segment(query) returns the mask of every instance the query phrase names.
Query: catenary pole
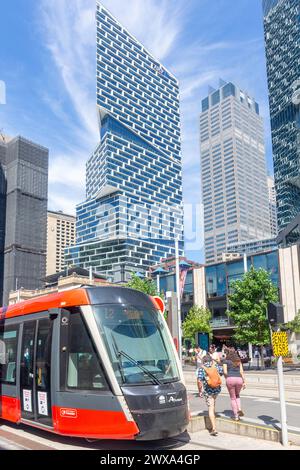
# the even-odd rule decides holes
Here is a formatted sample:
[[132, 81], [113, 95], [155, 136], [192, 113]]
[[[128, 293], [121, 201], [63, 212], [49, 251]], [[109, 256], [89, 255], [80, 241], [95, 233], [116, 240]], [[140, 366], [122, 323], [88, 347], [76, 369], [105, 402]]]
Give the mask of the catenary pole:
[[[248, 346], [248, 351], [250, 363], [251, 365], [253, 358], [253, 350], [252, 343], [249, 343]], [[244, 274], [247, 274], [248, 272], [247, 254], [246, 252], [244, 255]]]
[[281, 429], [282, 443], [284, 447], [288, 447], [288, 440], [287, 417], [286, 409], [285, 392], [284, 387], [283, 364], [283, 358], [281, 355], [278, 359], [277, 366], [278, 378], [279, 396], [280, 400], [281, 420]]
[[178, 329], [178, 351], [180, 362], [182, 359], [182, 334], [181, 313], [181, 305], [180, 284], [180, 279], [179, 258], [179, 242], [178, 238], [175, 242], [175, 248], [176, 270], [176, 283], [177, 303], [177, 307]]

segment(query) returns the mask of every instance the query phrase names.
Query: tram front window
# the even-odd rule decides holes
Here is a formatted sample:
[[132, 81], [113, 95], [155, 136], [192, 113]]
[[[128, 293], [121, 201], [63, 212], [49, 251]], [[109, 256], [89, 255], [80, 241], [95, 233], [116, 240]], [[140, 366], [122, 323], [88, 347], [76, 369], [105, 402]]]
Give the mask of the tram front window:
[[121, 385], [134, 385], [166, 383], [179, 380], [179, 374], [175, 356], [167, 333], [165, 324], [160, 313], [153, 309], [153, 310], [141, 307], [110, 305], [94, 306], [94, 314], [101, 334], [111, 360], [118, 380]]

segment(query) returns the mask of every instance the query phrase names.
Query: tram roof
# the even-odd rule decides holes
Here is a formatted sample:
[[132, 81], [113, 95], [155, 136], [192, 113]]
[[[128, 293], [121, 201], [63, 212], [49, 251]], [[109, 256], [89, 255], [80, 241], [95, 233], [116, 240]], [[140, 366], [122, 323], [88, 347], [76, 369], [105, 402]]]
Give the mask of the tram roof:
[[153, 298], [141, 292], [129, 288], [117, 286], [109, 286], [89, 287], [87, 286], [79, 288], [38, 297], [28, 300], [6, 307], [0, 308], [0, 320], [7, 319], [30, 314], [44, 312], [50, 309], [60, 308], [64, 308], [102, 303], [111, 303], [112, 297], [111, 289], [115, 291], [116, 299], [116, 303], [131, 303], [145, 306], [149, 306], [149, 301], [159, 309], [159, 307]]
[[89, 305], [90, 303], [89, 297], [86, 289], [82, 288], [78, 289], [74, 289], [46, 295], [28, 300], [6, 307], [0, 308], [0, 317], [11, 318], [18, 316], [40, 312], [47, 311], [48, 309], [69, 307], [83, 305]]

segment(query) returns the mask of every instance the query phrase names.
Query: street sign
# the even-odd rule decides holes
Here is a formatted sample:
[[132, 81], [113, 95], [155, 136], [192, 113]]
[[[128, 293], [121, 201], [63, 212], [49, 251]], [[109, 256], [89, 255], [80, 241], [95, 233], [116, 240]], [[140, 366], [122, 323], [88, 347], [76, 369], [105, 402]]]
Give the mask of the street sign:
[[288, 336], [286, 332], [273, 332], [272, 335], [272, 340], [273, 352], [275, 357], [287, 357], [289, 353], [288, 344]]

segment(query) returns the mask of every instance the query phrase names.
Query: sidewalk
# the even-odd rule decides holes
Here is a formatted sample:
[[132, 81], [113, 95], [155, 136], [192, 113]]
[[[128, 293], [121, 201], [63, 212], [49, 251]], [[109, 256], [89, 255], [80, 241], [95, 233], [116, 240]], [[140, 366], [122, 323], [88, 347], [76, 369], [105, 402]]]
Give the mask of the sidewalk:
[[[273, 398], [278, 399], [278, 380], [276, 371], [249, 371], [245, 371], [247, 386], [243, 394], [245, 396], [252, 396], [254, 395], [267, 398]], [[287, 401], [300, 404], [300, 374], [288, 371], [284, 373], [285, 396]], [[183, 370], [187, 388], [189, 392], [197, 392], [196, 373], [195, 367], [185, 366]], [[222, 379], [223, 383], [223, 390], [225, 386], [224, 376]]]
[[228, 434], [220, 432], [217, 437], [213, 437], [206, 431], [201, 431], [191, 434], [190, 435], [191, 441], [184, 446], [176, 448], [179, 450], [284, 450], [300, 450], [300, 447], [296, 446], [289, 446], [285, 448], [280, 444], [278, 443], [260, 440], [242, 436]]

